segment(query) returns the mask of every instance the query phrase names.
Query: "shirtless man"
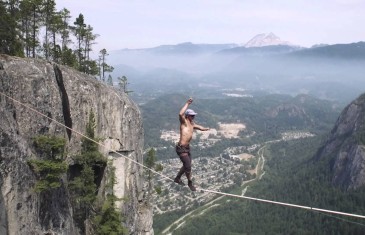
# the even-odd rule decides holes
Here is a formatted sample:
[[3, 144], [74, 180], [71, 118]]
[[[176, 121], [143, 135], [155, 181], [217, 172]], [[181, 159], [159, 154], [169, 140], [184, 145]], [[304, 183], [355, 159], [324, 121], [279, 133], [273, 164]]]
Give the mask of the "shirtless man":
[[209, 130], [209, 128], [201, 127], [203, 126], [198, 125], [193, 121], [196, 114], [192, 109], [188, 109], [188, 106], [194, 101], [191, 97], [185, 104], [182, 108], [179, 113], [180, 127], [180, 140], [176, 146], [176, 151], [179, 156], [181, 161], [182, 161], [183, 165], [174, 180], [174, 182], [179, 184], [183, 186], [186, 185], [181, 181], [181, 176], [185, 173], [188, 180], [188, 187], [193, 191], [197, 191], [192, 182], [191, 165], [191, 161], [190, 148], [189, 144], [192, 138], [194, 129], [205, 131]]

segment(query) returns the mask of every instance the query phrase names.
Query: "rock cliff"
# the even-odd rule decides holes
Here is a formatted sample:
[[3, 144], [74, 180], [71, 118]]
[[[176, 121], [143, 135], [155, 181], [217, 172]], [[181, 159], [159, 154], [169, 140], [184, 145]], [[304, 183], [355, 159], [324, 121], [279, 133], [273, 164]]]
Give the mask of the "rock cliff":
[[340, 115], [326, 142], [318, 152], [316, 156], [316, 160], [323, 158], [329, 158], [331, 163], [332, 177], [332, 183], [347, 190], [353, 190], [365, 185], [365, 94], [363, 94], [347, 106]]
[[[86, 125], [91, 111], [95, 114], [96, 124], [95, 134], [104, 147], [100, 147], [99, 151], [112, 160], [116, 172], [117, 184], [113, 186], [116, 197], [128, 199], [121, 201], [118, 205], [124, 218], [123, 225], [128, 228], [130, 234], [153, 234], [152, 225], [152, 212], [145, 202], [143, 188], [143, 168], [122, 156], [128, 157], [142, 164], [143, 157], [143, 130], [140, 111], [136, 105], [125, 95], [91, 77], [66, 67], [40, 60], [19, 58], [0, 55], [0, 92], [28, 106], [26, 107], [0, 94], [0, 230], [0, 234], [80, 234], [79, 229], [74, 221], [71, 203], [69, 196], [68, 179], [66, 175], [62, 178], [62, 186], [46, 196], [42, 195], [34, 190], [36, 179], [34, 172], [30, 169], [28, 161], [36, 156], [31, 139], [38, 135], [49, 135], [62, 137], [67, 140], [66, 159], [71, 170], [73, 163], [72, 157], [80, 151], [81, 145], [81, 136], [58, 124], [54, 120], [80, 133], [85, 133]], [[107, 170], [100, 172], [100, 183], [98, 193], [102, 199], [106, 182]], [[31, 110], [27, 107], [34, 108], [53, 120], [44, 117]]]

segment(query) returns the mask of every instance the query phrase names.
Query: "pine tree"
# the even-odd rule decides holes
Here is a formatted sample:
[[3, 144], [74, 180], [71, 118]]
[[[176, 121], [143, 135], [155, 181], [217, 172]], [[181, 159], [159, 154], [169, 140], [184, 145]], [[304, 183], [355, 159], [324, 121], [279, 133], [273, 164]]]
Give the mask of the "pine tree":
[[89, 25], [88, 24], [85, 30], [85, 41], [84, 56], [87, 61], [91, 60], [90, 59], [90, 51], [92, 51], [92, 45], [96, 44], [95, 42], [96, 38], [100, 35], [93, 33], [93, 27], [92, 27]]
[[72, 42], [70, 38], [70, 33], [73, 28], [69, 25], [69, 21], [71, 17], [70, 12], [68, 9], [64, 8], [59, 12], [61, 19], [60, 31], [61, 39], [61, 55], [60, 62], [64, 65], [65, 65], [78, 69], [77, 67], [78, 61], [77, 62], [77, 57], [71, 48], [67, 46]]
[[[16, 21], [17, 17], [18, 8], [12, 10], [12, 11], [8, 10], [6, 2], [1, 1], [0, 4], [0, 53], [2, 53], [17, 56], [24, 56], [22, 49], [21, 43], [19, 39], [19, 35], [17, 31], [18, 26]], [[17, 7], [9, 4], [9, 8], [13, 7], [13, 8]]]
[[85, 30], [86, 25], [84, 21], [84, 16], [81, 14], [79, 14], [79, 16], [74, 23], [75, 27], [73, 27], [74, 33], [77, 39], [78, 43], [77, 52], [78, 50], [78, 56], [79, 70], [82, 71], [83, 71], [83, 63], [84, 59], [83, 54], [83, 49], [82, 44], [84, 43], [84, 39], [86, 32], [86, 28]]
[[107, 72], [111, 72], [115, 69], [114, 68], [106, 63], [106, 57], [110, 54], [108, 54], [106, 49], [104, 47], [99, 53], [99, 60], [100, 60], [99, 64], [101, 65], [100, 79], [103, 79], [101, 80], [105, 81], [105, 73]]
[[39, 158], [27, 161], [31, 168], [37, 176], [37, 181], [35, 185], [35, 192], [41, 192], [48, 191], [53, 189], [61, 187], [62, 183], [61, 177], [67, 172], [68, 166], [64, 159], [64, 148], [66, 143], [65, 139], [53, 136], [35, 136], [33, 145], [37, 154]]
[[125, 76], [120, 77], [122, 78], [118, 77], [119, 83], [118, 82], [120, 90], [125, 93], [127, 94], [132, 92], [134, 91], [129, 91], [127, 88], [128, 83], [129, 85], [127, 77]]
[[117, 235], [128, 234], [128, 232], [122, 225], [122, 219], [121, 212], [116, 207], [116, 202], [122, 200], [115, 196], [114, 191], [114, 185], [116, 184], [115, 167], [113, 167], [111, 163], [108, 167], [110, 171], [108, 179], [108, 183], [106, 185], [105, 192], [109, 192], [106, 196], [105, 200], [101, 203], [101, 207], [97, 209], [98, 211], [95, 216], [93, 220], [94, 220], [94, 227], [97, 235], [109, 235], [113, 234]]
[[108, 85], [113, 86], [113, 80], [111, 75], [109, 73], [108, 77], [107, 82]]
[[89, 138], [83, 138], [82, 145], [82, 153], [93, 152], [98, 150], [98, 144], [91, 140], [95, 140], [95, 132], [96, 124], [94, 112], [91, 110], [86, 128], [86, 136]]
[[96, 75], [98, 74], [98, 70], [97, 63], [95, 60], [91, 60], [90, 57], [90, 51], [92, 51], [92, 46], [93, 44], [94, 46], [96, 38], [100, 35], [93, 33], [93, 28], [89, 25], [88, 25], [85, 30], [84, 50], [84, 59], [85, 57], [84, 67], [83, 71], [88, 74], [92, 75]]
[[[43, 13], [44, 17], [45, 33], [43, 48], [46, 60], [48, 60], [51, 52], [51, 48], [49, 40], [49, 32], [53, 30], [54, 34], [51, 35], [54, 36], [55, 36], [55, 31], [56, 31], [54, 27], [52, 29], [52, 22], [53, 24], [55, 18], [56, 12], [55, 8], [56, 4], [54, 0], [45, 0], [43, 3]], [[55, 42], [54, 44], [55, 39], [54, 38], [53, 44], [54, 43], [53, 49], [54, 51]]]
[[[150, 149], [147, 153], [147, 155], [144, 161], [144, 163], [146, 167], [155, 171], [159, 172], [163, 170], [163, 166], [161, 164], [157, 164], [156, 166], [156, 151], [154, 148], [150, 148]], [[148, 192], [149, 196], [152, 194], [153, 183], [152, 179], [153, 173], [151, 170], [147, 170], [146, 175], [147, 173], [148, 188]], [[155, 191], [158, 193], [161, 193], [161, 188], [159, 187], [155, 187]], [[147, 201], [148, 199], [149, 197], [147, 197]]]
[[39, 31], [41, 27], [44, 23], [43, 17], [44, 13], [44, 6], [42, 0], [24, 0], [20, 1], [19, 8], [19, 19], [21, 23], [21, 28], [20, 32], [22, 32], [21, 38], [25, 39], [24, 40], [25, 46], [26, 56], [36, 58], [36, 50], [40, 49], [40, 42], [38, 37]]
[[[105, 56], [103, 64], [90, 58], [90, 53], [98, 35], [93, 33], [93, 29], [91, 25], [86, 26], [84, 16], [80, 13], [76, 19], [73, 26], [69, 26], [70, 15], [70, 11], [65, 8], [58, 12], [56, 10], [56, 0], [9, 0], [7, 1], [0, 1], [0, 53], [18, 56], [35, 57], [40, 56], [52, 61], [78, 69], [78, 70], [91, 75], [101, 74], [100, 66], [102, 66], [103, 79], [105, 80], [105, 73], [112, 72], [114, 68], [105, 63]], [[70, 32], [73, 32], [77, 40], [77, 46], [76, 53], [69, 45], [74, 42], [70, 39]]]
[[95, 181], [96, 175], [96, 169], [104, 169], [106, 165], [106, 160], [103, 156], [98, 150], [98, 145], [95, 139], [95, 130], [96, 124], [95, 117], [93, 111], [91, 111], [89, 116], [89, 120], [86, 127], [86, 136], [82, 140], [81, 150], [81, 154], [74, 158], [76, 164], [80, 165], [82, 169], [80, 176], [74, 178], [69, 184], [70, 191], [73, 200], [73, 204], [75, 211], [76, 220], [83, 229], [84, 221], [92, 218], [91, 210], [97, 198], [97, 194], [98, 188]]

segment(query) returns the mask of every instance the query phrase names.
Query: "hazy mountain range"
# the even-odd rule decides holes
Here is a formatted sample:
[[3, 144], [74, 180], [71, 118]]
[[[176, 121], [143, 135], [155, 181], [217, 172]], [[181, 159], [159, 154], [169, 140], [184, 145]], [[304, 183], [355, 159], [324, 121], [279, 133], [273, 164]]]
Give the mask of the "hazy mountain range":
[[116, 82], [116, 77], [127, 76], [130, 89], [135, 91], [134, 97], [143, 92], [144, 94], [163, 93], [174, 91], [183, 92], [189, 91], [189, 95], [206, 94], [200, 91], [209, 89], [209, 94], [221, 95], [223, 89], [238, 89], [245, 90], [244, 95], [252, 94], [258, 91], [266, 93], [281, 93], [295, 95], [302, 93], [312, 95], [319, 98], [342, 101], [346, 103], [355, 98], [364, 91], [365, 83], [365, 42], [360, 42], [348, 44], [318, 45], [307, 49], [282, 40], [274, 34], [259, 34], [242, 46], [233, 43], [221, 44], [195, 44], [188, 42], [175, 45], [162, 45], [154, 48], [134, 49], [125, 49], [111, 52], [107, 59], [107, 63], [112, 65], [115, 69], [112, 75]]

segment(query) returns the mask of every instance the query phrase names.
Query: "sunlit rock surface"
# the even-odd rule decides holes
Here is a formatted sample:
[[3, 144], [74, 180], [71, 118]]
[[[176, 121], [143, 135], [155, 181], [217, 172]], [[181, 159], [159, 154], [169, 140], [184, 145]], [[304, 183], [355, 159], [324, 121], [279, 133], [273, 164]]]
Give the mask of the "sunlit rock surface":
[[[112, 160], [117, 173], [117, 184], [114, 189], [116, 196], [126, 199], [118, 203], [125, 221], [123, 225], [127, 227], [131, 234], [153, 234], [152, 225], [152, 214], [146, 207], [146, 203], [143, 197], [143, 169], [132, 161], [120, 158], [128, 157], [142, 164], [143, 142], [143, 131], [141, 115], [139, 109], [126, 95], [108, 86], [97, 81], [92, 77], [66, 67], [40, 60], [28, 59], [0, 55], [0, 91], [28, 106], [27, 108], [10, 99], [0, 95], [0, 225], [0, 234], [79, 234], [79, 230], [73, 220], [73, 214], [67, 187], [68, 179], [66, 175], [62, 180], [62, 187], [49, 193], [43, 194], [37, 193], [33, 190], [36, 180], [35, 176], [28, 164], [28, 160], [36, 158], [32, 143], [32, 137], [39, 135], [54, 135], [65, 138], [67, 142], [67, 161], [71, 169], [73, 164], [72, 156], [80, 151], [81, 143], [81, 136], [58, 124], [54, 120], [80, 133], [84, 134], [90, 111], [94, 112], [97, 126], [95, 132], [100, 144], [105, 145], [99, 149], [105, 156]], [[105, 196], [104, 188], [107, 178], [107, 171], [100, 172], [101, 181], [98, 193], [100, 197]], [[35, 109], [53, 120], [47, 119], [29, 108]]]
[[327, 157], [331, 159], [332, 180], [333, 184], [344, 188], [348, 190], [356, 189], [364, 185], [365, 185], [365, 93], [351, 103], [343, 110], [323, 147], [318, 152], [316, 158], [319, 159]]

